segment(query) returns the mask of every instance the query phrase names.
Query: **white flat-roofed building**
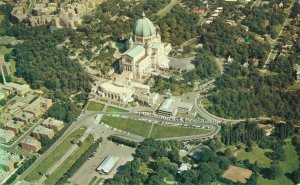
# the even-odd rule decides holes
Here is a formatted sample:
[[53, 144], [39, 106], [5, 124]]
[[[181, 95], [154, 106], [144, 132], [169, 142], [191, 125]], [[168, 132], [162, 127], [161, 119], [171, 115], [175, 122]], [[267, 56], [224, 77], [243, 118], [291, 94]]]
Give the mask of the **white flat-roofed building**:
[[115, 166], [119, 160], [119, 157], [115, 157], [110, 155], [108, 156], [107, 156], [105, 160], [101, 163], [97, 169], [97, 171], [101, 172], [102, 173], [108, 174]]
[[157, 93], [137, 93], [135, 96], [137, 100], [143, 103], [145, 103], [151, 106], [152, 106], [156, 105], [159, 99], [159, 94]]
[[0, 142], [3, 143], [7, 143], [12, 140], [15, 135], [14, 131], [8, 130], [6, 130], [0, 129]]
[[113, 83], [109, 82], [106, 82], [100, 85], [100, 89], [102, 96], [119, 101], [126, 103], [131, 102], [133, 101], [133, 97], [134, 91], [130, 88], [122, 86], [118, 86]]
[[163, 114], [171, 116], [175, 116], [178, 112], [178, 108], [175, 106], [173, 106], [175, 101], [175, 99], [168, 98], [170, 99], [166, 99], [159, 108], [158, 111], [161, 114]]
[[179, 99], [175, 97], [171, 97], [167, 99], [166, 99], [159, 108], [158, 111], [158, 113], [171, 116], [175, 116], [178, 113], [190, 113], [193, 107], [193, 105], [189, 103], [183, 102]]

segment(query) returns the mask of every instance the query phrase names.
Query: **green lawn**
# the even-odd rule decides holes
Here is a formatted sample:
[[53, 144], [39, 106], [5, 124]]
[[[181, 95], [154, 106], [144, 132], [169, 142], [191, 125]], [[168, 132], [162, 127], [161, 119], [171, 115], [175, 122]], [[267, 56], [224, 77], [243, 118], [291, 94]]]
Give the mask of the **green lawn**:
[[45, 159], [26, 176], [25, 180], [31, 182], [39, 180], [41, 178], [41, 174], [45, 174], [49, 168], [65, 154], [65, 153], [72, 145], [71, 141], [77, 140], [78, 139], [82, 136], [86, 129], [87, 128], [80, 128], [72, 133], [62, 141], [62, 143], [55, 148], [52, 152], [52, 153], [48, 155]]
[[125, 112], [129, 112], [126, 110], [122, 109], [110, 106], [108, 107], [106, 112], [112, 113]]
[[109, 125], [114, 128], [121, 129], [119, 130], [127, 131], [133, 134], [139, 135], [145, 137], [147, 137], [151, 126], [151, 124], [147, 122], [143, 121], [136, 120], [123, 118], [119, 118], [113, 117], [105, 116], [102, 118], [102, 122], [103, 122], [108, 125]]
[[282, 173], [279, 177], [274, 180], [271, 180], [265, 179], [261, 176], [258, 177], [258, 183], [256, 184], [263, 185], [293, 185], [292, 181], [285, 176], [284, 174], [286, 173], [290, 173], [296, 169], [298, 168], [299, 163], [297, 154], [294, 147], [291, 142], [290, 139], [284, 147], [286, 155], [286, 161], [280, 162], [279, 164], [281, 168], [282, 172]]
[[255, 163], [256, 160], [259, 167], [266, 168], [270, 166], [271, 164], [271, 160], [264, 155], [266, 152], [270, 152], [273, 150], [267, 149], [263, 149], [256, 147], [252, 149], [254, 150], [250, 152], [246, 152], [243, 150], [238, 152], [238, 153], [236, 157], [239, 160], [243, 160], [248, 159], [251, 164]]
[[11, 52], [12, 48], [7, 48], [4, 46], [0, 46], [0, 54], [4, 55]]
[[155, 125], [154, 125], [152, 132], [150, 137], [155, 139], [160, 138], [177, 137], [182, 136], [189, 136], [193, 135], [206, 134], [212, 131], [208, 130], [199, 129], [187, 128], [171, 126]]
[[5, 16], [4, 15], [0, 15], [0, 23], [4, 20]]
[[300, 89], [300, 82], [295, 82], [294, 84], [288, 87], [288, 90], [295, 90]]
[[78, 149], [66, 159], [62, 165], [53, 173], [49, 176], [49, 177], [45, 182], [46, 185], [50, 185], [58, 183], [57, 182], [71, 166], [75, 163], [88, 148], [93, 144], [94, 140], [93, 136], [94, 135], [90, 134]]
[[88, 185], [93, 185], [98, 178], [97, 176], [94, 176], [91, 180]]
[[88, 107], [87, 105], [87, 110], [90, 111], [102, 111], [104, 107], [104, 104], [99, 103], [95, 102], [91, 102], [93, 101], [89, 102]]

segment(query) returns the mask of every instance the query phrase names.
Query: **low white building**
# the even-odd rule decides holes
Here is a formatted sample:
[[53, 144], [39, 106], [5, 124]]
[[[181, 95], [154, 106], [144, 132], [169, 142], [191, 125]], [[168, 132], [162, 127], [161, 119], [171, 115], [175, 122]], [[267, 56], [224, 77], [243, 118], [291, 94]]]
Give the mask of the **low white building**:
[[159, 94], [157, 93], [137, 93], [135, 96], [138, 101], [148, 105], [152, 106], [156, 105], [159, 99]]
[[175, 97], [171, 97], [167, 99], [166, 99], [159, 108], [158, 111], [158, 113], [171, 116], [176, 116], [177, 113], [190, 113], [193, 107], [193, 105], [189, 103], [183, 102], [179, 99]]
[[119, 157], [115, 157], [110, 155], [108, 156], [107, 156], [105, 160], [101, 163], [97, 169], [97, 171], [101, 172], [99, 173], [103, 173], [107, 174], [110, 173], [110, 172], [115, 166], [119, 160]]
[[132, 102], [133, 100], [133, 98], [134, 90], [130, 88], [123, 86], [119, 86], [114, 83], [110, 82], [105, 82], [99, 86], [100, 94], [101, 95], [104, 97], [105, 97], [118, 101], [126, 103]]

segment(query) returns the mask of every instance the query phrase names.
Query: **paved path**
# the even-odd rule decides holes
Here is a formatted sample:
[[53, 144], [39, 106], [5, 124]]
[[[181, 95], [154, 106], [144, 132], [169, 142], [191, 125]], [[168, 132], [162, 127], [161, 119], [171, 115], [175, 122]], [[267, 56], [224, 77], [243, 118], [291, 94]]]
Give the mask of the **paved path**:
[[[61, 160], [59, 160], [52, 166], [50, 168], [47, 172], [47, 173], [43, 175], [41, 179], [37, 182], [37, 184], [41, 184], [48, 178], [44, 175], [50, 175], [54, 173], [55, 171], [56, 170], [63, 164], [65, 160], [75, 152], [79, 147], [77, 144], [73, 144], [75, 145], [72, 145], [70, 149], [59, 159]], [[85, 132], [81, 137], [79, 140], [82, 141], [84, 141], [88, 136], [91, 132], [91, 128], [88, 128]]]
[[152, 123], [151, 126], [151, 128], [150, 129], [147, 137], [150, 138], [153, 128], [155, 124], [156, 123]]
[[[272, 45], [271, 43], [271, 50], [264, 64], [263, 69], [265, 69], [268, 64], [269, 64], [271, 56], [272, 56], [272, 54], [274, 55], [275, 51], [277, 54], [277, 50], [275, 50], [276, 45], [277, 47], [278, 41], [278, 40], [282, 34], [284, 29], [287, 24], [289, 24], [289, 18], [287, 17], [277, 37], [273, 43]], [[285, 11], [288, 11], [288, 14], [289, 16], [292, 6], [293, 8], [294, 0], [291, 3], [290, 8], [289, 6], [286, 10], [285, 8]], [[274, 57], [273, 55], [273, 61], [276, 56], [277, 55], [275, 55]]]
[[31, 171], [41, 163], [42, 163], [44, 159], [48, 157], [48, 155], [52, 153], [58, 145], [60, 145], [65, 138], [74, 131], [79, 128], [90, 123], [90, 117], [96, 114], [94, 113], [83, 113], [81, 117], [70, 126], [65, 132], [50, 148], [33, 163], [23, 174], [18, 177], [19, 180], [23, 180]]
[[161, 17], [166, 15], [173, 7], [181, 1], [182, 0], [172, 0], [169, 4], [157, 13], [157, 15]]

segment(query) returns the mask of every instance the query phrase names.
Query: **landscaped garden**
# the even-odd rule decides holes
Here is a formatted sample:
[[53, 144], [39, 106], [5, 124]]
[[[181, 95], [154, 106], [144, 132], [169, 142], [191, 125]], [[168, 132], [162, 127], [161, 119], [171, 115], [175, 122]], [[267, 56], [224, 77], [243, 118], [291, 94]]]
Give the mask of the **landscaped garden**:
[[90, 101], [87, 107], [87, 110], [90, 111], [102, 111], [104, 107], [104, 104], [99, 103], [91, 101], [91, 103]]
[[108, 107], [106, 112], [113, 113], [125, 112], [129, 112], [126, 110], [122, 109], [110, 106]]

